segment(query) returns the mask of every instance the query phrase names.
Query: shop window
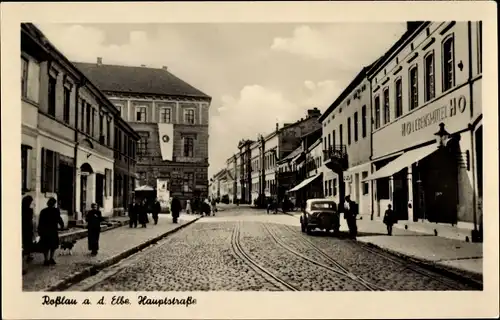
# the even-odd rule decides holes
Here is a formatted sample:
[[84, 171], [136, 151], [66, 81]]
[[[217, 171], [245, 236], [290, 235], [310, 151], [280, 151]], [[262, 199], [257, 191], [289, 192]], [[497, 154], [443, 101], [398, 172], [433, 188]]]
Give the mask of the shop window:
[[59, 155], [58, 153], [48, 149], [42, 148], [41, 153], [41, 189], [42, 193], [50, 192], [53, 193], [57, 192], [58, 177], [59, 169]]
[[402, 89], [402, 80], [403, 79], [399, 78], [395, 80], [395, 117], [397, 118], [403, 115], [403, 108]]
[[453, 34], [444, 40], [442, 45], [443, 59], [443, 92], [451, 89], [454, 85], [455, 80], [454, 53], [454, 39]]
[[23, 57], [21, 57], [21, 93], [23, 98], [25, 98], [27, 97], [28, 87], [28, 70], [29, 64], [28, 60]]
[[410, 79], [409, 83], [410, 87], [410, 110], [412, 110], [418, 107], [418, 69], [417, 65], [415, 65], [410, 69], [409, 73]]
[[[363, 195], [367, 195], [369, 192], [369, 183], [367, 182], [363, 182], [362, 185], [362, 193]], [[368, 173], [369, 172], [365, 171], [363, 172], [362, 173], [362, 180], [366, 179], [368, 175]]]
[[57, 79], [49, 74], [48, 93], [48, 114], [53, 117], [55, 117], [56, 113], [56, 89]]
[[424, 77], [425, 85], [425, 101], [429, 101], [435, 97], [435, 82], [434, 59], [434, 53], [432, 52], [426, 55], [424, 59], [425, 67], [425, 73]]
[[378, 96], [376, 96], [374, 100], [375, 110], [374, 109], [375, 117], [374, 122], [375, 129], [378, 129], [380, 126], [380, 97]]
[[389, 88], [385, 88], [383, 92], [384, 104], [384, 124], [388, 124], [390, 121], [390, 105], [389, 92]]

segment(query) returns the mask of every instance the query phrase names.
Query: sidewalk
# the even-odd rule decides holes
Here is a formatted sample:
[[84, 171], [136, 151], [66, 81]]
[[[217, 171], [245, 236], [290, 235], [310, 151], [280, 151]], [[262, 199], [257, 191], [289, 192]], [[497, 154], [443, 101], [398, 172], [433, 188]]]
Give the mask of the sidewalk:
[[81, 280], [99, 270], [113, 264], [126, 257], [139, 251], [163, 237], [194, 222], [200, 218], [198, 215], [180, 215], [179, 224], [173, 224], [170, 215], [161, 215], [157, 226], [150, 222], [145, 229], [140, 227], [131, 229], [127, 226], [121, 227], [101, 233], [99, 254], [95, 257], [90, 256], [88, 251], [86, 238], [80, 239], [73, 249], [73, 255], [61, 255], [61, 250], [57, 250], [55, 259], [58, 265], [53, 266], [43, 266], [43, 254], [34, 254], [34, 260], [27, 267], [28, 272], [23, 277], [23, 291], [58, 291], [62, 290], [72, 283]]
[[[444, 269], [468, 278], [477, 280], [482, 279], [483, 269], [483, 248], [481, 243], [473, 243], [447, 237], [435, 236], [433, 231], [432, 224], [425, 224], [421, 223], [420, 230], [405, 230], [405, 221], [399, 222], [393, 229], [393, 236], [388, 236], [385, 225], [380, 221], [363, 218], [362, 220], [357, 220], [358, 232], [357, 241], [362, 243], [376, 246], [399, 256], [415, 260], [431, 268]], [[347, 224], [344, 218], [341, 216], [341, 231], [348, 230]], [[299, 212], [289, 214], [299, 219], [301, 213]], [[423, 228], [428, 225], [427, 229]]]

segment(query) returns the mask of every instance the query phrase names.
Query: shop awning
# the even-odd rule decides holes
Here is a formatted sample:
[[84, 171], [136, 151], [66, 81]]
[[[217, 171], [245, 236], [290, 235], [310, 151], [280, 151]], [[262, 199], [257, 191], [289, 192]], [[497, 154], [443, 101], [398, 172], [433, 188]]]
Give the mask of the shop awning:
[[364, 181], [373, 180], [377, 179], [391, 176], [406, 167], [428, 156], [437, 150], [437, 146], [434, 144], [428, 146], [412, 150], [404, 153], [400, 156], [377, 171], [363, 180]]
[[291, 192], [297, 191], [299, 190], [306, 186], [310, 183], [317, 179], [318, 178], [323, 174], [321, 173], [318, 174], [312, 177], [308, 178], [304, 180], [300, 183], [288, 191]]

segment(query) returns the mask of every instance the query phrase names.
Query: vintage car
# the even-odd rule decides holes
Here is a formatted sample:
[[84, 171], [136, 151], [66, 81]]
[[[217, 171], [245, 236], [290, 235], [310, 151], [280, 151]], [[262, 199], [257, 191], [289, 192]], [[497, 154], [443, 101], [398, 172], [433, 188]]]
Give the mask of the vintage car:
[[300, 217], [301, 231], [310, 234], [315, 228], [329, 232], [332, 229], [334, 233], [338, 233], [340, 226], [340, 220], [339, 213], [337, 209], [337, 204], [333, 200], [327, 199], [309, 199], [306, 203], [305, 209]]

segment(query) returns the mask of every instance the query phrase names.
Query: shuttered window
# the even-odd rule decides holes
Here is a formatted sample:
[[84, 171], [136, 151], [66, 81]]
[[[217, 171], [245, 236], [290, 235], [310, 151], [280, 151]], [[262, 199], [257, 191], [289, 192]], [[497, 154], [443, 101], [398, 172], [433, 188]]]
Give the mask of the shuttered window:
[[59, 153], [43, 148], [42, 149], [42, 159], [41, 163], [42, 167], [41, 178], [41, 188], [43, 192], [57, 193], [58, 191], [59, 162]]

